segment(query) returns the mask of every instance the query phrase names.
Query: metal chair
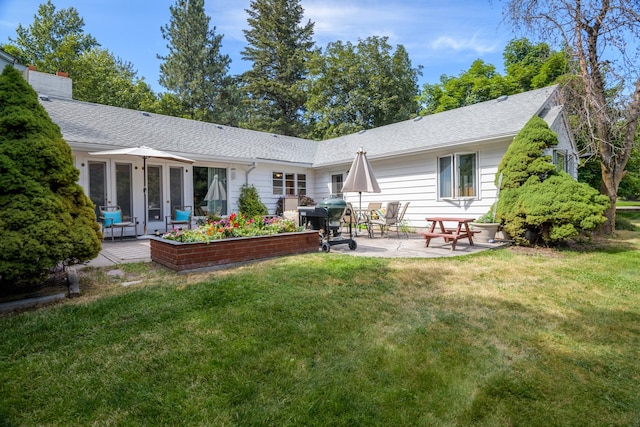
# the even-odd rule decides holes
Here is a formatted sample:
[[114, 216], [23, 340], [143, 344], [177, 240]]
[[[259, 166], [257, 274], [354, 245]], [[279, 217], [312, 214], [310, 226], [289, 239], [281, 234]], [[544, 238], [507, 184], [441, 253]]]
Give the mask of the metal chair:
[[128, 227], [134, 227], [134, 233], [137, 237], [137, 218], [125, 216], [122, 213], [120, 206], [99, 206], [99, 221], [102, 227], [103, 237], [104, 238], [106, 229], [111, 229], [111, 240], [114, 241], [114, 228], [120, 228], [121, 232], [121, 240], [124, 236], [124, 229]]
[[[392, 223], [389, 228], [394, 227], [395, 227], [397, 232], [398, 237], [399, 239], [399, 232], [403, 225], [402, 223], [408, 206], [411, 202], [406, 202], [406, 203], [402, 205], [402, 208], [399, 213], [396, 221], [393, 225]], [[408, 238], [408, 234], [406, 230], [407, 229], [403, 230], [404, 235]]]
[[169, 229], [170, 224], [172, 228], [179, 225], [187, 225], [188, 229], [191, 229], [192, 218], [193, 216], [193, 211], [191, 206], [174, 206], [172, 210], [172, 214], [165, 217], [166, 233]]
[[366, 226], [369, 237], [371, 237], [372, 233], [370, 229], [370, 221], [377, 215], [377, 211], [382, 207], [382, 202], [369, 202], [366, 211], [358, 211], [355, 222], [356, 228], [356, 234], [362, 224]]
[[385, 235], [385, 230], [389, 231], [389, 227], [397, 222], [398, 213], [399, 209], [399, 201], [387, 202], [386, 210], [383, 217], [377, 219], [373, 219], [369, 220], [368, 226], [370, 237], [374, 237], [374, 226], [377, 225], [380, 227], [381, 233], [381, 237]]

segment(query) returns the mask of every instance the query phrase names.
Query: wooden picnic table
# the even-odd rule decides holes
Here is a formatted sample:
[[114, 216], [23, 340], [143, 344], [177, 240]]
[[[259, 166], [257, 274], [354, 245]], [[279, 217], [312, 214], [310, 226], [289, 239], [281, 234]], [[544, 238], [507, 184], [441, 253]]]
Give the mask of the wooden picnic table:
[[[425, 220], [432, 223], [428, 232], [423, 232], [422, 234], [425, 240], [425, 246], [428, 247], [432, 238], [440, 237], [444, 239], [445, 243], [452, 242], [451, 250], [454, 251], [458, 240], [464, 239], [468, 239], [470, 245], [473, 246], [473, 234], [478, 232], [470, 230], [469, 223], [474, 221], [476, 219], [464, 218], [438, 217], [427, 217]], [[457, 223], [456, 228], [449, 228], [445, 227], [445, 223]], [[437, 226], [439, 230], [435, 230]]]

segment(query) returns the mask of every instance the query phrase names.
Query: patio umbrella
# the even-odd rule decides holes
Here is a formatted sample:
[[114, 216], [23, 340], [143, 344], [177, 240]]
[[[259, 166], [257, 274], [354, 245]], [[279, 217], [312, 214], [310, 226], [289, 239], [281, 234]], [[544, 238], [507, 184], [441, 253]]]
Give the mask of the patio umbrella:
[[143, 234], [146, 235], [147, 225], [147, 181], [146, 160], [149, 158], [155, 158], [186, 163], [194, 163], [194, 160], [183, 157], [159, 150], [154, 149], [146, 146], [135, 147], [102, 151], [89, 153], [90, 155], [103, 156], [126, 155], [140, 157], [143, 159], [143, 179], [144, 185], [143, 189], [144, 197], [144, 229]]
[[364, 151], [362, 147], [360, 147], [356, 154], [342, 189], [343, 192], [359, 192], [359, 211], [362, 212], [362, 205], [361, 198], [362, 192], [373, 193], [380, 193], [381, 191]]
[[203, 200], [210, 201], [214, 202], [214, 214], [215, 212], [215, 202], [218, 201], [226, 200], [226, 191], [223, 183], [219, 179], [217, 174], [215, 174], [212, 181], [210, 186]]

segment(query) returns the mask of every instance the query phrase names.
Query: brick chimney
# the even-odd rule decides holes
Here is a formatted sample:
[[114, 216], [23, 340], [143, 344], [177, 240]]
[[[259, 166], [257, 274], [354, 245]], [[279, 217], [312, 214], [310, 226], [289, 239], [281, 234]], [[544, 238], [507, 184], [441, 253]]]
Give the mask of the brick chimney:
[[36, 71], [35, 67], [29, 65], [22, 75], [38, 94], [44, 95], [55, 98], [72, 99], [72, 80], [69, 78], [67, 73], [61, 72], [57, 72], [56, 75]]

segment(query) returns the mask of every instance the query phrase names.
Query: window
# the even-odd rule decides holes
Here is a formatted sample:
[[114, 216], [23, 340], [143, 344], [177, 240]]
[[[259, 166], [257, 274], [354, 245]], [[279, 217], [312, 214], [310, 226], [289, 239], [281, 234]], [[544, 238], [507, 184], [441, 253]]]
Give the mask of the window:
[[298, 193], [296, 193], [300, 196], [303, 196], [307, 194], [306, 189], [306, 175], [304, 174], [297, 174], [297, 185]]
[[554, 156], [553, 161], [555, 165], [558, 172], [566, 172], [567, 166], [566, 151], [562, 150], [555, 150], [554, 152]]
[[132, 168], [131, 164], [124, 164], [116, 163], [116, 200], [121, 209], [122, 214], [127, 217], [132, 217], [133, 215], [132, 207], [133, 203], [132, 178]]
[[285, 177], [286, 191], [286, 195], [295, 195], [295, 174], [288, 173]]
[[194, 203], [195, 215], [200, 216], [204, 216], [209, 214], [224, 215], [228, 215], [227, 184], [227, 169], [223, 168], [205, 167], [193, 167], [193, 181]]
[[147, 165], [147, 183], [148, 187], [147, 192], [148, 195], [147, 200], [147, 216], [150, 221], [159, 221], [164, 219], [163, 206], [163, 195], [162, 166]]
[[335, 195], [337, 197], [341, 197], [343, 196], [342, 192], [343, 184], [343, 175], [341, 174], [331, 175], [332, 184], [331, 185], [331, 195]]
[[283, 193], [283, 178], [284, 174], [281, 172], [273, 172], [272, 176], [273, 190], [273, 194], [276, 195], [282, 195]]
[[474, 153], [463, 153], [438, 158], [438, 198], [442, 199], [449, 198], [459, 198], [478, 197], [477, 174], [477, 155]]
[[274, 195], [306, 195], [306, 175], [304, 174], [286, 173], [278, 171], [272, 173], [272, 186]]

